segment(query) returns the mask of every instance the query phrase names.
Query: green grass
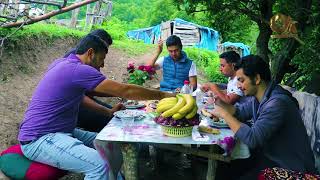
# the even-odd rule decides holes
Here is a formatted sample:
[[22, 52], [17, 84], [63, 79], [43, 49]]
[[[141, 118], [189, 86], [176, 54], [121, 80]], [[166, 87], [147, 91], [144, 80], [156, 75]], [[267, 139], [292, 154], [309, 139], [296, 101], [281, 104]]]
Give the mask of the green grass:
[[[85, 32], [68, 28], [62, 26], [51, 24], [38, 23], [26, 26], [19, 30], [13, 33], [16, 29], [10, 29], [0, 28], [0, 37], [4, 37], [10, 34], [12, 34], [9, 38], [10, 41], [21, 41], [33, 37], [40, 37], [48, 39], [62, 39], [68, 37], [73, 37], [79, 39], [90, 32]], [[125, 35], [119, 34], [125, 32], [121, 31], [117, 33], [116, 30], [110, 30], [110, 33], [114, 40], [112, 47], [123, 51], [129, 55], [127, 56], [135, 56], [143, 54], [148, 51], [155, 47], [153, 45], [147, 45], [140, 41], [132, 40], [128, 39]], [[98, 28], [105, 28], [103, 27], [95, 27]]]
[[[56, 25], [50, 24], [37, 23], [32, 25], [24, 26], [23, 29], [17, 31], [8, 38], [12, 41], [19, 40], [22, 38], [37, 37], [44, 37], [49, 39], [69, 37], [80, 38], [86, 34], [88, 33], [77, 30], [74, 30], [64, 27]], [[0, 36], [4, 37], [5, 36], [14, 32], [16, 30], [12, 28], [8, 29], [0, 28]]]
[[155, 45], [146, 44], [140, 41], [125, 39], [121, 40], [114, 40], [114, 42], [112, 45], [112, 47], [123, 51], [124, 52], [130, 57], [145, 54], [143, 53], [149, 52], [156, 47], [155, 46]]
[[196, 64], [198, 70], [203, 71], [204, 73], [207, 77], [209, 81], [220, 83], [225, 83], [227, 82], [227, 78], [223, 75], [221, 73], [219, 69], [220, 67], [220, 62], [218, 53], [215, 51], [210, 51], [205, 49], [193, 48], [185, 48], [186, 53], [187, 53], [189, 58], [193, 60]]

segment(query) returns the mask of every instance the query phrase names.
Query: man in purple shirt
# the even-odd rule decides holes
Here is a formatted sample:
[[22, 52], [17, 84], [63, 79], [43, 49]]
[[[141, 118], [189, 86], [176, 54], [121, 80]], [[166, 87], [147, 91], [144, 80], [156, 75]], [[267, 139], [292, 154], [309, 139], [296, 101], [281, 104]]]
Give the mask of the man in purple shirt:
[[[112, 117], [114, 117], [109, 115], [113, 113], [109, 113], [97, 112], [93, 110], [88, 108], [81, 104], [79, 108], [77, 127], [81, 128], [81, 129], [93, 132], [100, 132], [106, 125], [111, 119]], [[123, 104], [116, 104], [116, 105], [112, 107], [112, 106], [95, 98], [96, 94], [91, 93], [93, 92], [86, 92], [86, 96], [87, 96], [93, 100], [98, 104], [103, 106], [109, 109], [113, 112], [120, 110], [123, 108]], [[87, 35], [96, 35], [108, 44], [108, 46], [112, 45], [113, 41], [109, 33], [107, 32], [103, 29], [97, 29], [92, 31]], [[64, 56], [64, 58], [66, 58], [70, 55], [72, 54], [76, 54], [76, 48], [73, 48], [67, 52]], [[91, 119], [95, 119], [95, 123], [91, 123]], [[100, 67], [98, 69], [100, 72]]]
[[[108, 45], [98, 37], [93, 35], [88, 35], [80, 41], [77, 47], [76, 54], [72, 54], [66, 58], [58, 59], [51, 64], [36, 88], [25, 114], [24, 119], [21, 124], [18, 137], [24, 154], [29, 159], [56, 167], [61, 169], [85, 174], [85, 179], [96, 180], [109, 179], [109, 165], [100, 157], [98, 152], [93, 147], [93, 143], [96, 133], [81, 130], [76, 128], [79, 107], [81, 103], [87, 107], [93, 109], [98, 112], [111, 113], [107, 108], [98, 105], [84, 94], [89, 91], [97, 93], [101, 95], [111, 95], [136, 100], [159, 99], [173, 96], [173, 94], [147, 89], [139, 86], [119, 83], [105, 78], [97, 69], [104, 66], [104, 60], [108, 49]], [[92, 123], [95, 123], [93, 118]]]

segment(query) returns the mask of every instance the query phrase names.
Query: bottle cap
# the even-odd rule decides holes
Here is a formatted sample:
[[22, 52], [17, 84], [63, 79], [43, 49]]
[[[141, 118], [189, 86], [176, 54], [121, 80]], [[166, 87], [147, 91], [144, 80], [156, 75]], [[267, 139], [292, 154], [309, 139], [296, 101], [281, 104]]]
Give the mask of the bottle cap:
[[186, 80], [185, 79], [184, 84], [189, 84], [189, 82], [190, 81]]

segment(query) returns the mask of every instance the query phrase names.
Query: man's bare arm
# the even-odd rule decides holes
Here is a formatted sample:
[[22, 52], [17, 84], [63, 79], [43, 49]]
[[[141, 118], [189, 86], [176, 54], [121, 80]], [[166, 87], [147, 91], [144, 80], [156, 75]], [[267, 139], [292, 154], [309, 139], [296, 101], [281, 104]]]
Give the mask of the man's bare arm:
[[155, 63], [157, 60], [163, 49], [163, 41], [160, 39], [158, 42], [158, 46], [156, 52], [152, 57], [151, 59], [147, 61], [146, 65], [151, 66], [157, 69], [159, 68], [159, 65]]
[[215, 108], [212, 112], [213, 115], [220, 118], [223, 118], [229, 126], [231, 130], [235, 133], [238, 131], [241, 126], [241, 122], [236, 118], [234, 116], [236, 110], [234, 106], [226, 103], [221, 100], [218, 100], [217, 99]]
[[92, 91], [88, 92], [85, 94], [90, 97], [96, 96], [99, 97], [114, 97], [112, 95], [104, 93], [100, 93]]
[[173, 97], [176, 95], [175, 94], [163, 92], [162, 91], [149, 89], [137, 85], [120, 83], [112, 80], [104, 80], [93, 90], [96, 92], [109, 94], [116, 97], [120, 97], [133, 100], [142, 100], [157, 99], [161, 99], [167, 97]]
[[202, 88], [205, 91], [211, 90], [215, 95], [217, 97], [226, 103], [234, 105], [237, 100], [239, 100], [240, 96], [236, 94], [232, 94], [234, 93], [228, 95], [226, 91], [225, 90], [221, 90], [216, 84], [212, 83], [206, 83], [208, 84], [204, 84]]
[[111, 110], [97, 103], [93, 100], [87, 96], [84, 96], [84, 97], [82, 101], [82, 105], [91, 110], [103, 115], [108, 116], [110, 116], [114, 113]]

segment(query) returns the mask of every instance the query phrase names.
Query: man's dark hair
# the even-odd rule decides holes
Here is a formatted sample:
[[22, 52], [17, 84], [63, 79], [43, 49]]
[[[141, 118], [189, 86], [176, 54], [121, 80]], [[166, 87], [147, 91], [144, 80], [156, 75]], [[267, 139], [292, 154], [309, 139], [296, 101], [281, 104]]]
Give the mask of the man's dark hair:
[[108, 44], [99, 37], [94, 35], [87, 35], [81, 40], [77, 46], [77, 48], [75, 52], [77, 54], [83, 54], [88, 51], [88, 49], [92, 48], [93, 49], [95, 53], [106, 52], [107, 54], [108, 50]]
[[270, 69], [268, 63], [263, 60], [260, 56], [254, 55], [249, 55], [241, 58], [240, 62], [236, 67], [236, 69], [240, 69], [242, 68], [245, 75], [252, 79], [258, 74], [260, 75], [261, 79], [267, 82], [271, 81], [271, 74]]
[[97, 29], [92, 31], [88, 34], [91, 35], [95, 35], [99, 37], [103, 40], [110, 46], [113, 42], [113, 41], [109, 33], [102, 29]]
[[240, 60], [240, 56], [237, 52], [233, 51], [229, 51], [225, 52], [221, 54], [220, 54], [219, 58], [225, 59], [226, 60], [228, 64], [233, 63], [237, 64], [237, 62], [238, 64]]
[[[83, 40], [86, 36], [93, 35], [97, 36], [107, 43], [109, 47], [113, 42], [113, 41], [109, 33], [102, 29], [97, 29], [91, 32], [83, 38]], [[64, 56], [64, 58], [66, 58], [71, 54], [76, 54], [76, 50], [78, 49], [79, 42], [78, 45], [74, 48], [73, 48], [67, 52]]]
[[181, 40], [178, 36], [174, 35], [172, 35], [168, 37], [166, 41], [166, 45], [167, 47], [172, 46], [178, 46], [181, 50], [182, 48], [182, 44]]

